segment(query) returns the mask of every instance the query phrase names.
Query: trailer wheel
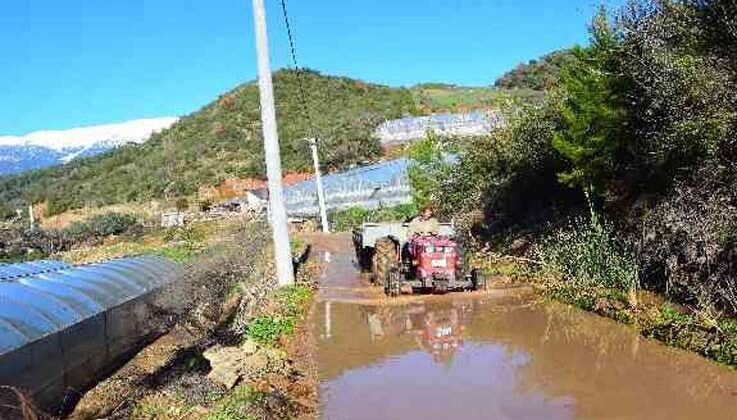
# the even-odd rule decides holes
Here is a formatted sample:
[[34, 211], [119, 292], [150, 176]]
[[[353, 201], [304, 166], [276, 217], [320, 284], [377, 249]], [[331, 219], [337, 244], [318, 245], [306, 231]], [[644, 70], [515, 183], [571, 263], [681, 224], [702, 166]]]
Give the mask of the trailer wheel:
[[397, 257], [397, 248], [395, 243], [389, 238], [382, 238], [376, 241], [376, 242], [372, 259], [372, 272], [374, 276], [374, 285], [384, 285], [388, 278], [391, 269], [396, 265]]
[[395, 267], [392, 267], [389, 272], [384, 283], [384, 287], [386, 295], [390, 297], [396, 297], [400, 295], [401, 291], [401, 274], [399, 269]]

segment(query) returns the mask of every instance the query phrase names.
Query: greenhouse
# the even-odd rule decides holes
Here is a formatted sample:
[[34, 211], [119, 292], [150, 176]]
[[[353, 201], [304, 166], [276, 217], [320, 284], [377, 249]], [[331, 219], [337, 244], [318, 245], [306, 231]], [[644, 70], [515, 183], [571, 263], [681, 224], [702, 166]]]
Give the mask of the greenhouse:
[[162, 257], [133, 257], [74, 267], [55, 261], [41, 261], [0, 266], [0, 384], [12, 386], [26, 393], [44, 407], [52, 407], [60, 403], [68, 391], [84, 389], [142, 344], [158, 327], [157, 315], [162, 309], [156, 303], [157, 292], [181, 277], [183, 269], [177, 264]]

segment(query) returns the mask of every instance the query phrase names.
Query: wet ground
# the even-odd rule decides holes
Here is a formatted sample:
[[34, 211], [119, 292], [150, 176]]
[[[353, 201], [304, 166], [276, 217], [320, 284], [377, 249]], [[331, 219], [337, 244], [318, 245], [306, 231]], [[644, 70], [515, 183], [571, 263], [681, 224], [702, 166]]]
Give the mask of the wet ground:
[[405, 297], [390, 301], [363, 279], [354, 266], [350, 240], [346, 235], [317, 240], [316, 249], [331, 260], [323, 278], [314, 326], [318, 344], [318, 365], [321, 382], [321, 417], [328, 419], [737, 419], [737, 373], [690, 353], [668, 347], [641, 337], [632, 329], [607, 319], [566, 306], [542, 300], [526, 289], [494, 290], [484, 294], [451, 294], [444, 296]]

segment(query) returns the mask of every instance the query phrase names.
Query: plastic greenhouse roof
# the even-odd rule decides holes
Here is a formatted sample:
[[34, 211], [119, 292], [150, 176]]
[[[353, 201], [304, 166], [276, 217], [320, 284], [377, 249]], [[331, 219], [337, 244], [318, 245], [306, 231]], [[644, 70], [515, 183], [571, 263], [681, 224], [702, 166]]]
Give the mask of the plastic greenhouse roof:
[[[0, 266], [4, 273], [25, 273], [14, 277], [7, 276], [0, 280], [0, 355], [54, 333], [163, 286], [179, 277], [182, 271], [182, 267], [168, 259], [160, 257], [134, 257], [75, 267], [71, 267], [63, 263], [52, 261], [15, 264]], [[30, 274], [34, 269], [38, 269], [35, 274]]]
[[[360, 183], [376, 186], [382, 186], [390, 183], [399, 177], [406, 177], [406, 172], [410, 162], [409, 160], [403, 158], [336, 173], [325, 175], [321, 178], [327, 194], [331, 190], [340, 189], [344, 186]], [[313, 193], [315, 189], [315, 183], [314, 179], [310, 179], [286, 188], [285, 193], [289, 195], [295, 193]]]
[[36, 261], [26, 262], [14, 264], [0, 264], [0, 281], [10, 278], [36, 274], [48, 271], [57, 270], [70, 267], [69, 265], [61, 261], [49, 260], [38, 260]]

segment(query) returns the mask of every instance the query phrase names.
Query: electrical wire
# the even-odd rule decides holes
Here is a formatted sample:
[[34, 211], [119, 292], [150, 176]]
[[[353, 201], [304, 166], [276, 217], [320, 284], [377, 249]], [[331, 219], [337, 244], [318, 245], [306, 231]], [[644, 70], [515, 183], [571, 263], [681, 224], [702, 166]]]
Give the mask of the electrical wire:
[[308, 134], [313, 138], [317, 138], [314, 124], [311, 116], [303, 75], [303, 70], [298, 63], [295, 38], [291, 23], [289, 17], [285, 0], [278, 0], [280, 5], [287, 33], [293, 66], [297, 76], [299, 98], [304, 116], [308, 125]]

